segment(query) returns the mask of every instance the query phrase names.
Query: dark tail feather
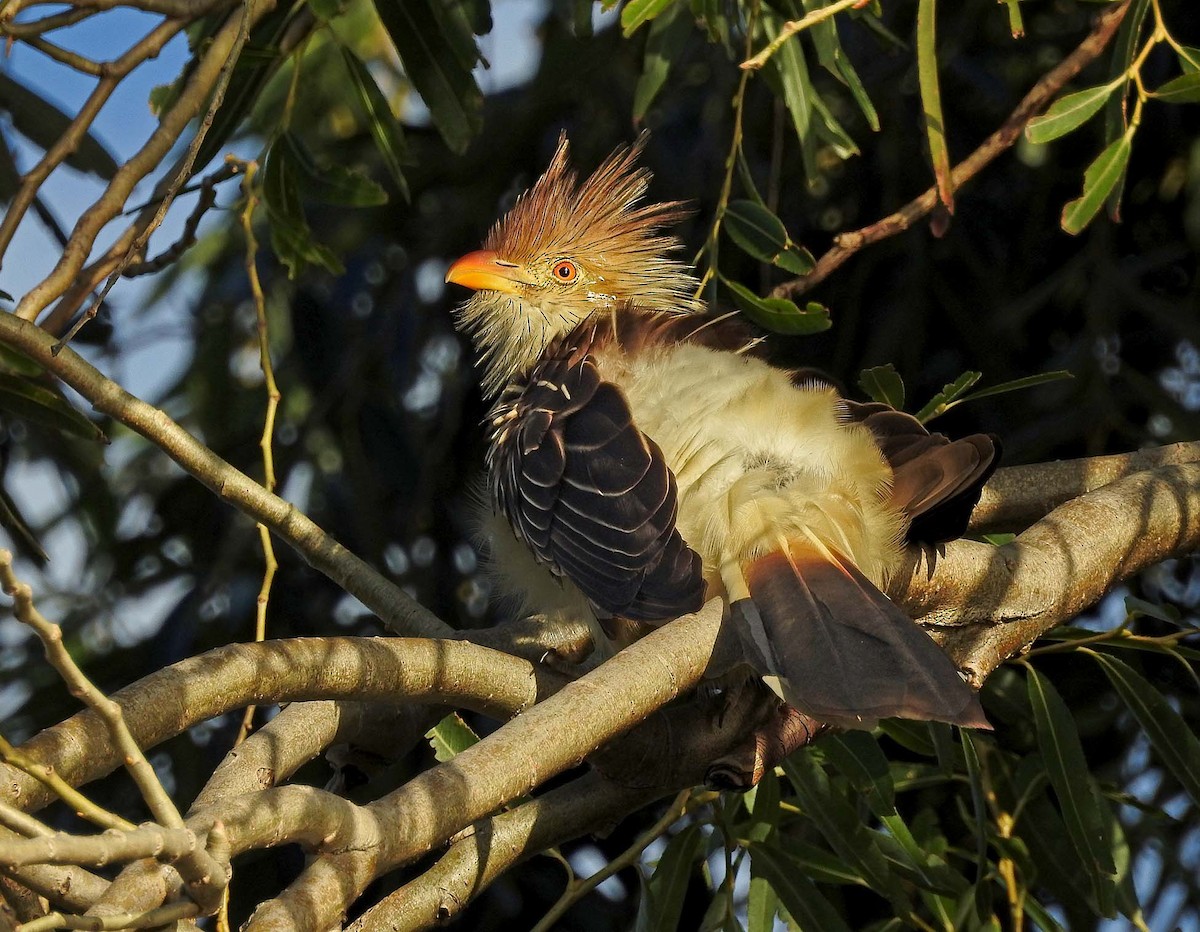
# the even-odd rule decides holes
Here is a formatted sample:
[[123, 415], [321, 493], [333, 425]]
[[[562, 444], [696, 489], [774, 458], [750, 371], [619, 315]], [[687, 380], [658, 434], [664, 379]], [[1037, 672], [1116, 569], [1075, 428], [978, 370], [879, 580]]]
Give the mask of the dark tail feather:
[[743, 567], [751, 598], [734, 602], [731, 613], [750, 663], [768, 678], [778, 677], [778, 690], [787, 703], [824, 723], [868, 729], [880, 718], [895, 717], [940, 721], [971, 727], [990, 728], [975, 693], [964, 683], [951, 659], [938, 645], [849, 562], [832, 553], [822, 554], [811, 543], [791, 542], [788, 554], [778, 550]]

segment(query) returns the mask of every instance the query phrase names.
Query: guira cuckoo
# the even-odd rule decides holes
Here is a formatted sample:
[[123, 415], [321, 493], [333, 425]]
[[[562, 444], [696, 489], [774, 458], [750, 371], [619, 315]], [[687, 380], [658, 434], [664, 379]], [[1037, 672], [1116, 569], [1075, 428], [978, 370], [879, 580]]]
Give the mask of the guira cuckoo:
[[905, 536], [935, 542], [960, 535], [997, 458], [995, 439], [981, 434], [952, 442], [884, 404], [845, 401], [831, 385], [770, 365], [760, 341], [741, 322], [705, 313], [692, 269], [671, 255], [678, 244], [665, 230], [685, 214], [680, 203], [645, 203], [650, 173], [636, 164], [642, 143], [618, 149], [583, 182], [571, 171], [564, 135], [547, 170], [490, 231], [483, 248], [452, 263], [445, 279], [476, 291], [455, 313], [480, 352], [485, 394], [495, 400], [490, 414], [489, 487], [500, 528], [492, 528], [498, 574], [531, 608], [658, 624], [696, 610], [709, 598], [724, 597], [746, 660], [787, 703], [822, 722], [868, 728], [879, 718], [896, 716], [986, 727], [980, 704], [947, 655], [880, 590], [900, 562]]

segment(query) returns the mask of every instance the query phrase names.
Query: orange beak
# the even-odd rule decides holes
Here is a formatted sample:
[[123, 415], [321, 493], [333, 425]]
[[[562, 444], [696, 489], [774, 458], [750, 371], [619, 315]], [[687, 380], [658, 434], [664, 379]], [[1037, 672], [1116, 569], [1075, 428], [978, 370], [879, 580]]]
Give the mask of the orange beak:
[[521, 286], [528, 284], [522, 275], [523, 271], [521, 265], [500, 260], [496, 252], [489, 250], [480, 250], [463, 255], [449, 267], [444, 280], [448, 283], [455, 283], [474, 290], [489, 290], [518, 296], [521, 292]]

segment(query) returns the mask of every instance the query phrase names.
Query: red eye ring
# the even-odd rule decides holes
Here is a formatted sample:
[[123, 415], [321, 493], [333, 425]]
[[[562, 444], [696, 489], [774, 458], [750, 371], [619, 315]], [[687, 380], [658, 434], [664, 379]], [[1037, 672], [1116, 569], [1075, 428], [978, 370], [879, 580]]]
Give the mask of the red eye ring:
[[575, 263], [567, 259], [562, 259], [555, 263], [552, 270], [552, 275], [556, 281], [566, 284], [574, 282], [578, 277], [579, 271]]

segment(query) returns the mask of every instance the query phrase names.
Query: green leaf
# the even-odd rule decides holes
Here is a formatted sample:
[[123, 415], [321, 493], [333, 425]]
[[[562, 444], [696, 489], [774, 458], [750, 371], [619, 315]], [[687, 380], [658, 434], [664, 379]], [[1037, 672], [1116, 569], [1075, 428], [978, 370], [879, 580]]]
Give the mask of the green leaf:
[[321, 202], [346, 206], [376, 206], [387, 202], [387, 192], [378, 184], [357, 170], [342, 165], [319, 166], [309, 150], [298, 137], [288, 131], [280, 135], [281, 143], [287, 147], [290, 161], [297, 174], [297, 178], [306, 196]]
[[1193, 103], [1200, 102], [1200, 72], [1194, 72], [1179, 76], [1159, 86], [1156, 90], [1152, 92], [1152, 96], [1161, 101], [1173, 103]]
[[956, 404], [1007, 393], [1045, 384], [1075, 378], [1069, 370], [1056, 370], [1008, 381], [972, 392], [947, 405], [946, 410]]
[[768, 770], [756, 787], [752, 799], [748, 793], [745, 798], [752, 817], [747, 834], [750, 839], [757, 841], [766, 841], [774, 831], [779, 819], [780, 787], [778, 778], [773, 770]]
[[813, 270], [815, 262], [810, 254], [792, 242], [782, 221], [763, 205], [754, 201], [741, 199], [729, 202], [722, 220], [724, 228], [734, 242], [749, 255], [761, 261], [774, 264], [798, 275], [804, 275]]
[[862, 796], [871, 811], [880, 816], [894, 811], [895, 795], [888, 760], [872, 735], [863, 731], [849, 731], [844, 733], [829, 735], [821, 742], [821, 748], [826, 757]]
[[769, 883], [784, 907], [803, 929], [821, 930], [825, 932], [849, 932], [849, 928], [839, 913], [804, 874], [787, 854], [777, 848], [759, 843], [751, 843], [748, 848], [751, 859], [752, 871]]
[[[1151, 0], [1132, 0], [1115, 38], [1108, 71], [1110, 80], [1124, 80], [1140, 47], [1143, 28], [1151, 6]], [[1105, 108], [1105, 146], [1110, 145], [1128, 132], [1126, 103], [1127, 93], [1124, 89], [1121, 93], [1110, 98]], [[1125, 177], [1123, 170], [1112, 189], [1107, 202], [1107, 212], [1114, 221], [1119, 220]]]
[[48, 563], [49, 558], [36, 536], [22, 515], [16, 503], [0, 485], [0, 525], [8, 530], [18, 551], [40, 564]]
[[402, 129], [387, 100], [364, 63], [349, 49], [343, 46], [341, 50], [343, 58], [357, 92], [357, 98], [365, 116], [372, 137], [384, 163], [405, 200], [409, 200], [409, 191], [401, 166], [409, 160]]
[[[795, 789], [805, 816], [811, 820], [834, 851], [853, 870], [862, 876], [873, 890], [888, 899], [898, 914], [907, 915], [911, 912], [911, 905], [903, 888], [891, 871], [878, 845], [878, 838], [864, 826], [856, 810], [842, 794], [834, 790], [827, 776], [810, 754], [800, 752], [783, 761], [784, 770]], [[790, 904], [777, 887], [785, 906], [790, 910]]]
[[991, 913], [991, 899], [988, 872], [987, 843], [989, 822], [982, 776], [982, 770], [974, 738], [968, 729], [960, 729], [959, 734], [962, 745], [970, 787], [976, 840], [976, 871], [974, 889], [974, 901], [976, 918], [981, 922]]
[[935, 757], [936, 750], [927, 730], [922, 723], [901, 719], [884, 719], [879, 724], [880, 729], [891, 739], [909, 751], [928, 757]]
[[995, 546], [1004, 546], [1015, 540], [1017, 535], [1011, 532], [1003, 532], [1001, 533], [993, 533], [980, 535], [983, 540]]
[[1181, 67], [1185, 73], [1191, 74], [1200, 72], [1200, 47], [1195, 47], [1181, 46], [1177, 52], [1177, 56], [1180, 62]]
[[778, 911], [778, 899], [768, 879], [762, 875], [762, 867], [751, 857], [750, 868], [750, 881], [746, 909], [747, 924], [748, 932], [773, 932]]
[[1200, 741], [1193, 730], [1158, 690], [1126, 664], [1115, 658], [1096, 651], [1090, 651], [1147, 735], [1159, 758], [1186, 790], [1194, 802], [1200, 805]]
[[938, 76], [938, 61], [936, 47], [936, 0], [918, 0], [916, 43], [918, 77], [928, 143], [939, 199], [948, 211], [954, 212], [954, 193]]
[[774, 332], [790, 335], [809, 335], [827, 330], [831, 325], [828, 309], [815, 302], [809, 302], [802, 311], [795, 303], [785, 299], [760, 298], [745, 287], [722, 276], [721, 280], [731, 292], [739, 309], [756, 324]]
[[431, 8], [445, 38], [450, 45], [459, 64], [465, 71], [470, 72], [478, 62], [486, 63], [475, 39], [475, 33], [484, 34], [491, 31], [490, 5], [486, 2], [479, 3], [474, 0], [439, 0], [432, 4]]
[[[855, 69], [843, 51], [834, 18], [829, 18], [811, 27], [808, 32], [818, 53], [818, 60], [822, 67], [847, 86], [872, 130], [877, 132], [880, 127], [878, 115]], [[810, 13], [829, 5], [825, 0], [804, 0], [804, 9]]]
[[901, 377], [891, 363], [863, 370], [860, 374], [858, 385], [865, 393], [875, 401], [887, 404], [898, 410], [903, 410], [905, 395], [905, 388]]
[[640, 123], [664, 84], [674, 61], [680, 57], [693, 27], [693, 23], [686, 6], [680, 2], [664, 15], [655, 19], [650, 28], [645, 47], [642, 72], [635, 88], [632, 113], [635, 123]]
[[98, 426], [73, 407], [65, 397], [44, 385], [19, 375], [0, 372], [0, 409], [35, 425], [51, 428], [66, 434], [93, 441], [108, 443], [107, 438]]
[[[52, 148], [66, 131], [72, 121], [64, 112], [32, 90], [15, 80], [5, 71], [0, 71], [0, 111], [7, 112], [15, 129], [44, 150]], [[65, 162], [76, 170], [93, 174], [106, 181], [111, 180], [119, 168], [116, 160], [91, 132], [85, 132], [73, 151], [66, 156]]]
[[1079, 233], [1095, 216], [1123, 177], [1127, 166], [1131, 150], [1133, 126], [1126, 133], [1107, 146], [1085, 171], [1082, 196], [1066, 204], [1062, 212], [1061, 228], [1072, 235]]
[[[304, 4], [297, 2], [280, 4], [251, 29], [242, 57], [230, 78], [221, 106], [214, 116], [212, 123], [198, 150], [192, 174], [200, 171], [221, 152], [249, 115], [270, 81], [288, 57], [279, 51], [279, 43]], [[177, 84], [181, 91], [205, 46], [202, 35], [192, 59]], [[223, 25], [223, 16], [211, 17], [207, 27], [209, 36]], [[314, 20], [309, 29], [316, 28]], [[293, 67], [300, 67], [298, 60]]]
[[628, 38], [643, 24], [656, 18], [676, 0], [629, 0], [622, 10], [620, 19], [624, 37]]
[[403, 64], [405, 73], [429, 109], [432, 120], [449, 148], [456, 153], [463, 152], [482, 125], [482, 95], [469, 68], [464, 66], [455, 48], [455, 41], [448, 37], [431, 5], [434, 0], [378, 0], [376, 8]]
[[[786, 41], [768, 61], [762, 72], [763, 77], [772, 88], [778, 97], [782, 98], [791, 118], [799, 143], [803, 167], [810, 184], [819, 174], [816, 158], [817, 139], [813, 125], [815, 90], [812, 84], [803, 53], [803, 47], [799, 41]], [[767, 39], [772, 40], [778, 36], [783, 21], [779, 18], [764, 10], [761, 20]]]
[[[44, 371], [42, 367], [33, 360], [17, 349], [0, 343], [0, 370], [13, 374], [34, 377], [41, 375]], [[11, 301], [11, 296], [7, 296]]]
[[926, 423], [944, 412], [982, 377], [982, 373], [975, 371], [966, 371], [952, 382], [945, 385], [942, 391], [937, 394], [915, 415], [922, 423]]
[[451, 759], [467, 748], [478, 742], [479, 738], [457, 713], [450, 713], [425, 734], [434, 752], [436, 760], [440, 763]]
[[848, 865], [839, 857], [821, 848], [803, 841], [790, 834], [777, 834], [772, 840], [773, 844], [785, 851], [804, 875], [814, 881], [822, 884], [867, 886], [867, 882], [861, 874]]
[[1106, 816], [1101, 809], [1102, 803], [1092, 779], [1076, 725], [1066, 705], [1051, 684], [1032, 667], [1028, 667], [1026, 675], [1029, 700], [1033, 709], [1038, 743], [1052, 787], [1059, 802], [1068, 835], [1088, 875], [1095, 898], [1103, 914], [1111, 917], [1116, 910], [1113, 904], [1115, 871]]
[[327, 24], [345, 12], [349, 0], [307, 0], [309, 6], [312, 11], [322, 22]]
[[1102, 109], [1105, 103], [1118, 87], [1123, 85], [1124, 77], [1115, 82], [1085, 89], [1065, 96], [1055, 101], [1044, 114], [1030, 121], [1026, 127], [1026, 136], [1033, 143], [1042, 144], [1062, 136], [1081, 126]]
[[1131, 620], [1141, 616], [1152, 617], [1177, 627], [1184, 627], [1180, 612], [1173, 606], [1166, 604], [1161, 605], [1145, 601], [1133, 596], [1126, 596], [1124, 601], [1127, 614]]
[[694, 823], [672, 837], [657, 864], [652, 875], [645, 883], [635, 926], [637, 932], [655, 932], [677, 928], [689, 879], [695, 862], [701, 856], [704, 839], [700, 823]]
[[287, 266], [290, 278], [295, 278], [307, 264], [316, 264], [335, 274], [340, 274], [344, 269], [339, 259], [325, 246], [315, 241], [303, 213], [297, 180], [288, 145], [281, 139], [276, 141], [269, 151], [264, 172], [263, 195], [269, 214], [272, 246], [279, 259]]

